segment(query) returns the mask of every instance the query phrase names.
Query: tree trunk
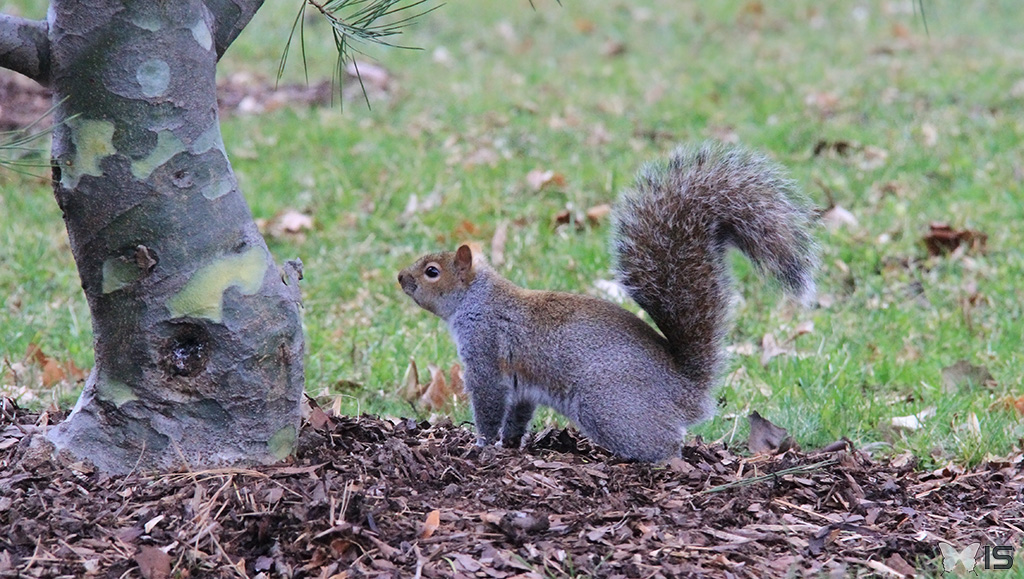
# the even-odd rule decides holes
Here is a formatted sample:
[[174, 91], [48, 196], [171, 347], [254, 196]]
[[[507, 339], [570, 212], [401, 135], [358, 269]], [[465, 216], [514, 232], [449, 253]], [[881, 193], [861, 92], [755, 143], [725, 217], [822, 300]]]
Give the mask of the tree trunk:
[[[256, 11], [262, 0], [168, 0], [51, 0], [47, 47], [33, 51], [22, 47], [21, 54], [45, 54], [50, 62], [29, 69], [44, 71], [33, 78], [49, 83], [57, 103], [52, 153], [54, 187], [93, 320], [95, 364], [73, 413], [48, 435], [57, 447], [89, 460], [106, 472], [275, 461], [291, 453], [296, 439], [303, 382], [303, 347], [298, 286], [301, 263], [277, 267], [255, 226], [228, 162], [219, 130], [215, 84], [215, 62]], [[24, 26], [9, 35], [0, 26], [0, 40], [30, 38], [38, 30]], [[12, 67], [0, 49], [0, 65]]]

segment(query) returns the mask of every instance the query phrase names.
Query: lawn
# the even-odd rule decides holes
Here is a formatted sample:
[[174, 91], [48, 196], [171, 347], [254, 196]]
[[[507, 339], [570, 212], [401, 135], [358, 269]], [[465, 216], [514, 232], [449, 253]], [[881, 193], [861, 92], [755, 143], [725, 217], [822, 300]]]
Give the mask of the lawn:
[[[284, 106], [259, 115], [229, 114], [223, 120], [224, 141], [255, 217], [268, 220], [290, 208], [313, 217], [312, 229], [267, 240], [277, 260], [303, 259], [308, 392], [345, 412], [427, 417], [398, 395], [409, 360], [448, 368], [458, 357], [442, 323], [404, 297], [394, 276], [420, 254], [474, 241], [489, 249], [497, 230], [507, 231], [501, 274], [526, 287], [602, 294], [597, 282], [610, 278], [607, 220], [557, 225], [556, 216], [567, 209], [571, 219], [615, 198], [643, 162], [665, 156], [679, 143], [708, 139], [740, 143], [776, 158], [823, 211], [834, 205], [817, 234], [822, 252], [818, 307], [800, 310], [737, 256], [735, 326], [727, 338], [734, 347], [716, 418], [694, 430], [707, 439], [738, 443], [746, 438], [746, 415], [755, 409], [812, 449], [844, 437], [889, 453], [912, 452], [929, 464], [978, 461], [1019, 447], [1024, 427], [1014, 400], [1024, 409], [1023, 291], [1024, 198], [1019, 185], [1024, 167], [1024, 47], [1018, 40], [1024, 16], [1015, 2], [924, 2], [925, 19], [910, 0], [868, 3], [615, 1], [451, 2], [420, 19], [399, 41], [422, 50], [366, 48], [372, 60], [387, 71], [386, 89], [324, 107]], [[0, 173], [0, 324], [0, 390], [29, 406], [72, 405], [77, 394], [71, 380], [44, 387], [37, 373], [15, 372], [34, 343], [50, 356], [86, 369], [92, 364], [90, 323], [58, 209], [45, 179], [4, 171]], [[273, 83], [297, 2], [268, 2], [221, 62], [221, 79], [244, 73]], [[304, 28], [309, 80], [331, 78], [335, 54], [327, 25], [311, 17]], [[933, 256], [924, 241], [936, 221], [975, 237], [954, 251]], [[0, 2], [0, 10], [41, 18], [42, 2]], [[305, 82], [301, 56], [294, 45], [282, 83]], [[541, 186], [527, 177], [534, 170], [553, 172]], [[455, 419], [469, 419], [464, 404]]]

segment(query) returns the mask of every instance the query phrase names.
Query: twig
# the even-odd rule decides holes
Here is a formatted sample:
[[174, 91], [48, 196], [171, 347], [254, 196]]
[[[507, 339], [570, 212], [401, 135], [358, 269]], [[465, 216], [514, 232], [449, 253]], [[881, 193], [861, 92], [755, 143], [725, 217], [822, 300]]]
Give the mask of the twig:
[[784, 469], [768, 474], [735, 481], [707, 489], [694, 494], [693, 496], [698, 496], [725, 491], [734, 488], [752, 485], [758, 483], [777, 479], [782, 476], [812, 472], [828, 466], [838, 464], [839, 460], [834, 457], [808, 465], [801, 465]]

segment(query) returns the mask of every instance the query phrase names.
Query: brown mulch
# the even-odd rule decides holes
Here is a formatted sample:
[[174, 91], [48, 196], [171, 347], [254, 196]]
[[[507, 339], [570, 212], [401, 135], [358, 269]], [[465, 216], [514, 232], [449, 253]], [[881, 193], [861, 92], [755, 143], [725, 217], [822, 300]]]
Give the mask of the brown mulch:
[[680, 459], [664, 466], [620, 462], [568, 430], [541, 431], [524, 451], [475, 447], [470, 429], [444, 422], [389, 421], [371, 417], [319, 417], [303, 427], [297, 459], [268, 467], [105, 477], [85, 463], [55, 460], [32, 436], [49, 417], [26, 413], [5, 400], [0, 433], [0, 577], [491, 577], [556, 577], [573, 575], [607, 577], [761, 577], [791, 575], [908, 575], [917, 570], [940, 573], [939, 542], [948, 541], [959, 549], [971, 543], [1021, 545], [1023, 469], [1020, 457], [985, 464], [966, 472], [951, 466], [935, 471], [914, 470], [911, 460], [888, 465], [846, 445], [835, 451], [748, 457], [715, 443], [689, 442]]

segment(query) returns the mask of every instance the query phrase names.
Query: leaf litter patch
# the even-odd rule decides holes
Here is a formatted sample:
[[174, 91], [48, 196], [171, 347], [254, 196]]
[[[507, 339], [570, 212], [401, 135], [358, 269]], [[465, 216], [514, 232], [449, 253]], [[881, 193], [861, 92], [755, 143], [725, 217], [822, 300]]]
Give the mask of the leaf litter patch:
[[[388, 69], [375, 64], [360, 62], [346, 66], [340, 87], [334, 85], [331, 80], [321, 80], [308, 83], [278, 83], [262, 76], [241, 72], [230, 75], [218, 82], [217, 99], [221, 115], [237, 114], [250, 115], [270, 112], [286, 107], [317, 107], [338, 106], [339, 95], [341, 101], [386, 102], [394, 97], [397, 85]], [[14, 72], [0, 69], [0, 133], [20, 130], [32, 125], [41, 130], [48, 128], [52, 121], [47, 115], [53, 105], [51, 92], [40, 84]]]
[[747, 577], [836, 574], [903, 576], [916, 572], [941, 573], [941, 542], [961, 551], [970, 544], [1021, 546], [1023, 476], [1021, 455], [987, 462], [968, 472], [953, 465], [931, 471], [916, 469], [904, 454], [882, 462], [844, 443], [830, 446], [838, 450], [745, 456], [721, 445], [690, 440], [679, 458], [659, 466], [619, 461], [570, 430], [550, 429], [538, 433], [524, 450], [475, 447], [470, 429], [445, 422], [390, 421], [372, 417], [318, 416], [303, 426], [297, 458], [275, 466], [105, 477], [83, 462], [55, 459], [35, 435], [60, 416], [29, 414], [4, 399], [0, 417], [0, 577], [432, 577], [683, 577], [697, 575]]

